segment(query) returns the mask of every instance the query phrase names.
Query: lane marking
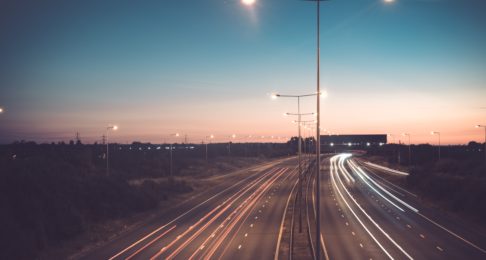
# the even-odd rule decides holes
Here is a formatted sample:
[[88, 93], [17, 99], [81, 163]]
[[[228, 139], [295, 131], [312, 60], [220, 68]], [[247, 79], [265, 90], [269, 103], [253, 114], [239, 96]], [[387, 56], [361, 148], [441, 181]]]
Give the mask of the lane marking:
[[[241, 180], [234, 184], [215, 194], [206, 200], [193, 207], [182, 214], [178, 216], [166, 224], [161, 226], [155, 230], [132, 244], [116, 254], [110, 257], [109, 260], [112, 260], [128, 251], [129, 250], [147, 239], [153, 235], [186, 215], [205, 204], [231, 189], [244, 182], [260, 174], [256, 179], [257, 180], [268, 174], [270, 174], [279, 170], [278, 168], [274, 168], [262, 174], [259, 172], [253, 174], [244, 179]], [[194, 199], [190, 198], [182, 203], [187, 203]]]
[[459, 239], [473, 247], [482, 252], [486, 254], [486, 250], [485, 250], [471, 242], [467, 240], [453, 232], [447, 229], [441, 225], [430, 219], [422, 214], [417, 212], [417, 214], [424, 218], [425, 219], [439, 227], [445, 231]]
[[[338, 188], [334, 175], [335, 175], [342, 187], [349, 197], [363, 214], [372, 222], [374, 226], [380, 230], [382, 234], [386, 237], [409, 259], [413, 259], [408, 253], [389, 236], [364, 210], [354, 198], [345, 186], [340, 177], [337, 173], [333, 174], [333, 172], [331, 169], [331, 178], [333, 183], [340, 195], [343, 200], [351, 212], [355, 217], [364, 229], [371, 237], [375, 242], [390, 259], [394, 259], [379, 242], [368, 229], [361, 220], [356, 214], [346, 200], [340, 189]], [[334, 159], [340, 155], [337, 155], [333, 157], [332, 156], [331, 161], [336, 160]], [[332, 170], [333, 165], [331, 165]]]

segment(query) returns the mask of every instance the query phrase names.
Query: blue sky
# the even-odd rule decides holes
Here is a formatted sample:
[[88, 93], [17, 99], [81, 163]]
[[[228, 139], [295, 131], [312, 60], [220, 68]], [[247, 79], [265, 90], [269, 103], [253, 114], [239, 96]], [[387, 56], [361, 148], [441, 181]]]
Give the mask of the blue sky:
[[[186, 132], [195, 142], [211, 132], [222, 139], [235, 132], [239, 135], [292, 136], [296, 127], [280, 115], [284, 112], [295, 112], [294, 100], [269, 101], [268, 94], [274, 91], [293, 94], [315, 92], [315, 46], [315, 4], [296, 0], [257, 0], [256, 6], [248, 7], [235, 0], [200, 0], [194, 1], [164, 0], [159, 1], [3, 1], [0, 5], [0, 104], [5, 110], [0, 119], [0, 143], [21, 139], [47, 141], [72, 138], [77, 130], [89, 141], [98, 140], [107, 124], [120, 124], [120, 130], [112, 137], [118, 142], [137, 140], [157, 142], [172, 132]], [[486, 9], [486, 2], [478, 0], [402, 0], [388, 5], [378, 0], [336, 0], [321, 4], [321, 66], [322, 84], [329, 93], [322, 111], [323, 127], [335, 133], [413, 133], [417, 142], [432, 142], [429, 131], [442, 131], [445, 142], [458, 143], [481, 139], [482, 134], [470, 126], [486, 121], [486, 78], [486, 16], [482, 15]], [[310, 100], [303, 105], [303, 110], [315, 111], [314, 102]]]

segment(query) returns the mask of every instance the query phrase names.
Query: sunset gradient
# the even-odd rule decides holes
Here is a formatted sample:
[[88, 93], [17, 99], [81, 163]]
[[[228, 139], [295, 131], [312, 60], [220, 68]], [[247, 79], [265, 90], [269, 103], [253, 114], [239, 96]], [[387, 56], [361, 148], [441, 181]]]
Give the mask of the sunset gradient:
[[[169, 135], [178, 131], [191, 142], [202, 142], [205, 136], [215, 134], [214, 142], [283, 141], [296, 133], [296, 126], [283, 113], [296, 111], [296, 101], [283, 99], [271, 100], [270, 93], [306, 94], [315, 92], [315, 4], [303, 1], [259, 0], [248, 9], [239, 1], [206, 0], [185, 2], [171, 0], [167, 1], [57, 1], [49, 4], [32, 1], [0, 3], [0, 106], [6, 110], [0, 114], [0, 143], [10, 143], [16, 140], [32, 140], [40, 142], [69, 141], [78, 131], [84, 143], [99, 141], [107, 125], [119, 125], [118, 131], [109, 134], [112, 142], [182, 142]], [[397, 142], [406, 140], [400, 135], [406, 132], [411, 134], [412, 143], [437, 143], [431, 131], [441, 132], [442, 144], [465, 144], [470, 141], [483, 142], [484, 132], [473, 126], [486, 123], [486, 30], [485, 1], [405, 0], [385, 4], [377, 0], [323, 2], [321, 12], [321, 86], [329, 93], [322, 103], [322, 128], [340, 134], [393, 134]], [[315, 98], [303, 99], [302, 112], [315, 112]]]

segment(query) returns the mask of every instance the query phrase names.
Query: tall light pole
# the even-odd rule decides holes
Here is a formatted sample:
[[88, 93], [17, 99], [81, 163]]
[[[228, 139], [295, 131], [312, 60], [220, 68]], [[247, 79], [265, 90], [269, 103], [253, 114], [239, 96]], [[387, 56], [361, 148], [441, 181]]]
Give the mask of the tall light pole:
[[[170, 177], [174, 176], [173, 175], [173, 150], [172, 141], [170, 141]], [[177, 133], [169, 135], [172, 137], [172, 136], [174, 137], [178, 137], [180, 136], [179, 133]]]
[[106, 134], [105, 132], [106, 140], [106, 168], [107, 176], [109, 176], [109, 145], [108, 134], [110, 130], [116, 131], [118, 128], [118, 126], [114, 125], [110, 126], [109, 125], [106, 129]]
[[476, 128], [484, 128], [485, 132], [485, 137], [484, 142], [485, 142], [484, 146], [485, 145], [484, 149], [485, 159], [485, 165], [486, 163], [486, 125], [476, 125]]
[[404, 133], [401, 135], [409, 137], [408, 138], [408, 144], [409, 142], [408, 146], [409, 150], [408, 148], [409, 152], [409, 165], [411, 165], [411, 135], [408, 133]]
[[318, 95], [316, 99], [317, 116], [316, 133], [317, 140], [316, 141], [316, 203], [315, 201], [317, 210], [316, 215], [316, 240], [315, 255], [317, 260], [320, 260], [320, 255], [321, 251], [320, 246], [320, 232], [321, 228], [320, 219], [320, 148], [321, 144], [320, 139], [320, 102], [320, 97], [321, 93], [320, 86], [320, 2], [325, 0], [312, 0], [317, 2], [317, 33], [317, 46], [316, 51], [317, 61], [316, 92]]
[[[287, 98], [296, 98], [297, 100], [297, 113], [285, 113], [285, 115], [294, 115], [298, 116], [298, 158], [299, 180], [299, 205], [301, 209], [302, 195], [302, 189], [303, 185], [302, 182], [303, 178], [302, 178], [301, 155], [301, 141], [302, 143], [301, 136], [301, 116], [304, 114], [300, 113], [300, 99], [304, 97], [316, 96], [318, 94], [316, 93], [312, 93], [314, 94], [294, 95], [272, 94], [272, 99], [275, 99], [280, 97]], [[300, 212], [299, 217], [299, 233], [303, 232], [302, 231], [302, 215]], [[305, 115], [310, 115], [314, 113], [304, 113], [306, 114]]]
[[214, 135], [211, 134], [211, 135], [204, 137], [206, 138], [205, 151], [205, 157], [207, 163], [208, 160], [208, 142], [212, 139], [214, 139]]
[[431, 135], [437, 135], [438, 137], [438, 158], [440, 162], [441, 159], [441, 133], [436, 131], [431, 131]]

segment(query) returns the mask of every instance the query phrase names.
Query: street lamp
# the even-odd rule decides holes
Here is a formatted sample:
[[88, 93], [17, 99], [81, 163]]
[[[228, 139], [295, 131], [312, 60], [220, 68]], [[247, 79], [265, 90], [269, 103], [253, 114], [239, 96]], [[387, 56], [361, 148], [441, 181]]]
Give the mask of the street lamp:
[[[170, 141], [170, 177], [174, 176], [173, 175], [173, 150], [172, 141]], [[174, 133], [176, 134], [172, 134], [169, 136], [178, 137], [181, 135], [178, 133]]]
[[484, 140], [485, 144], [484, 150], [485, 158], [485, 164], [486, 162], [486, 125], [476, 125], [476, 128], [484, 128], [485, 132], [485, 142]]
[[406, 136], [408, 136], [409, 146], [408, 144], [409, 152], [409, 166], [411, 163], [411, 141], [410, 134], [408, 133], [404, 133], [401, 135]]
[[[302, 147], [301, 142], [302, 144], [301, 135], [301, 116], [304, 115], [313, 115], [316, 113], [301, 113], [300, 110], [300, 98], [314, 96], [318, 95], [316, 94], [318, 93], [299, 95], [284, 95], [276, 93], [272, 94], [272, 99], [275, 99], [280, 97], [289, 98], [296, 98], [297, 100], [297, 113], [285, 113], [285, 115], [294, 115], [298, 116], [298, 121], [297, 119], [298, 125], [298, 157], [299, 179], [299, 200], [300, 206], [301, 208], [302, 196], [302, 176], [301, 157]], [[300, 214], [299, 217], [299, 233], [303, 232], [302, 231], [302, 214]]]
[[241, 0], [241, 3], [245, 5], [250, 6], [256, 3], [256, 0]]
[[214, 139], [214, 135], [211, 134], [211, 135], [205, 137], [207, 141], [205, 145], [205, 158], [207, 162], [208, 160], [208, 142], [212, 139]]
[[441, 136], [440, 132], [435, 131], [431, 131], [431, 135], [438, 135], [438, 156], [440, 162], [441, 159]]
[[[320, 96], [317, 96], [316, 99], [317, 120], [316, 129], [316, 186], [316, 224], [316, 239], [315, 256], [317, 260], [321, 260], [320, 259], [321, 250], [319, 240], [320, 242], [320, 232], [321, 228], [320, 217], [320, 148], [321, 144], [320, 139], [320, 117], [321, 113], [320, 106]], [[320, 85], [320, 2], [325, 0], [311, 0], [316, 2], [317, 20], [317, 31], [316, 54], [317, 58], [316, 75], [316, 93], [321, 94]]]
[[106, 129], [106, 135], [105, 133], [106, 141], [106, 168], [107, 176], [109, 176], [109, 145], [108, 136], [109, 130], [111, 130], [116, 131], [118, 128], [118, 126], [114, 125], [110, 126], [109, 125]]
[[0, 108], [0, 113], [3, 113], [4, 111], [4, 110], [1, 106]]

